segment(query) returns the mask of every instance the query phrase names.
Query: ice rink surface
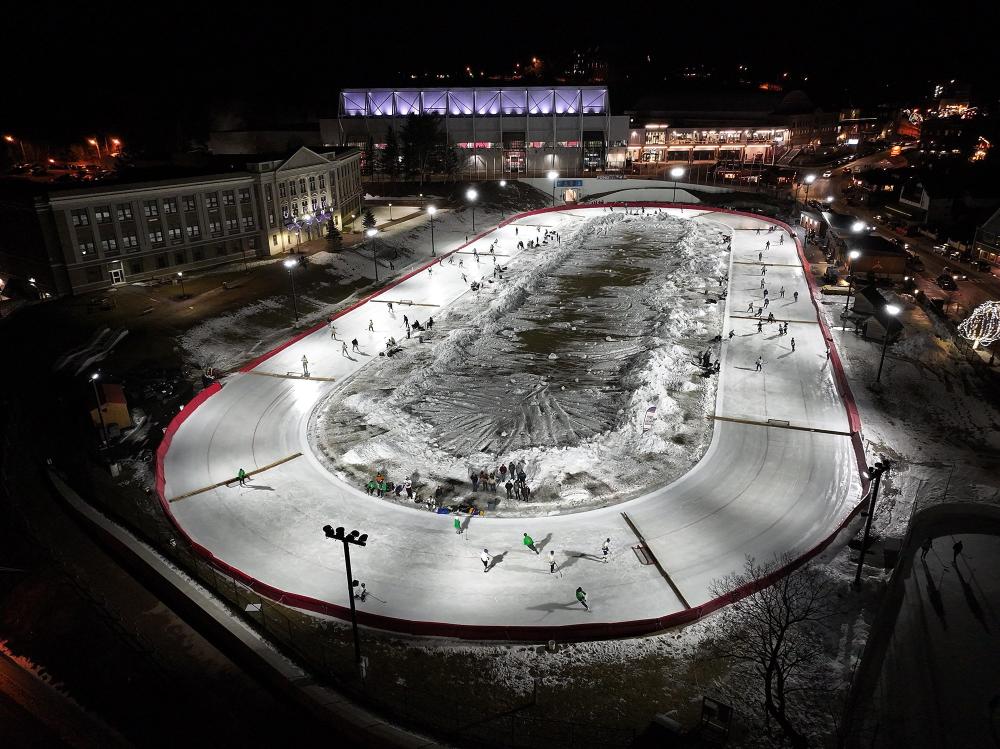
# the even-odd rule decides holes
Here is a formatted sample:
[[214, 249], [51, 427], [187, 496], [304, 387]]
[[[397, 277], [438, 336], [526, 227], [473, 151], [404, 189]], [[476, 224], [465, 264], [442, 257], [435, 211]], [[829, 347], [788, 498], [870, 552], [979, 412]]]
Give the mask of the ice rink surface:
[[[325, 327], [306, 335], [250, 369], [229, 377], [222, 388], [185, 416], [163, 457], [161, 486], [176, 525], [221, 562], [276, 589], [342, 607], [348, 606], [342, 547], [324, 536], [323, 525], [343, 526], [369, 534], [368, 546], [352, 550], [353, 573], [374, 594], [359, 606], [371, 624], [406, 631], [455, 633], [433, 625], [472, 625], [464, 635], [476, 636], [476, 627], [520, 628], [614, 625], [666, 617], [710, 602], [712, 581], [741, 568], [747, 554], [766, 561], [776, 554], [802, 555], [829, 538], [859, 501], [859, 480], [845, 406], [836, 390], [826, 347], [794, 241], [757, 218], [687, 208], [669, 210], [687, 219], [725, 224], [733, 230], [725, 330], [719, 382], [713, 440], [702, 461], [673, 484], [621, 504], [580, 513], [528, 519], [473, 517], [461, 535], [453, 527], [454, 517], [383, 502], [339, 481], [312, 453], [306, 433], [311, 413], [324, 396], [378, 355], [388, 334], [398, 336], [399, 324], [383, 302], [367, 301], [337, 318], [338, 342]], [[403, 301], [444, 307], [470, 291], [457, 266], [445, 262], [422, 270], [376, 296], [376, 300]], [[560, 230], [605, 207], [578, 207], [558, 212], [526, 215], [473, 241], [482, 254], [495, 238], [521, 271], [530, 270], [530, 249], [517, 253], [516, 241], [534, 238], [536, 225]], [[788, 335], [779, 336], [774, 322], [760, 332], [748, 305], [763, 303], [759, 253], [763, 253], [771, 313], [789, 324]], [[639, 544], [639, 532], [660, 564], [642, 564], [632, 548]], [[240, 467], [255, 474], [246, 487], [216, 484], [232, 479]], [[592, 611], [583, 610], [573, 595], [579, 585], [588, 592]], [[534, 537], [540, 556], [521, 545], [523, 531]], [[360, 351], [344, 355], [340, 341], [358, 339]], [[495, 560], [486, 573], [478, 557], [485, 547]], [[602, 562], [601, 543], [612, 538], [610, 560]], [[557, 573], [549, 573], [548, 551], [556, 551]], [[311, 379], [302, 378], [302, 357], [307, 356]]]

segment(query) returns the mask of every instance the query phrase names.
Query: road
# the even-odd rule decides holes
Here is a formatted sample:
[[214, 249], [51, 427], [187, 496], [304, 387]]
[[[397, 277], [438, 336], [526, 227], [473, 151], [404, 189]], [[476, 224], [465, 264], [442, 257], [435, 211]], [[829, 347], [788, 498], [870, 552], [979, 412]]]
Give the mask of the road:
[[[956, 320], [962, 320], [982, 303], [1000, 299], [1000, 279], [996, 267], [990, 272], [977, 271], [969, 264], [946, 258], [932, 248], [940, 242], [921, 235], [906, 238], [875, 220], [874, 215], [886, 215], [883, 207], [848, 206], [842, 191], [851, 177], [842, 171], [847, 167], [855, 173], [862, 169], [878, 167], [897, 168], [906, 164], [898, 159], [889, 159], [885, 151], [852, 162], [834, 170], [831, 179], [820, 176], [825, 170], [816, 169], [818, 176], [810, 191], [810, 199], [822, 200], [827, 196], [834, 196], [833, 208], [839, 212], [855, 215], [876, 227], [875, 233], [885, 238], [902, 240], [923, 262], [924, 270], [912, 272], [918, 287], [929, 299], [944, 299], [946, 312]], [[943, 273], [964, 275], [968, 278], [957, 280], [958, 290], [953, 292], [944, 291], [934, 280]]]
[[[531, 519], [529, 528], [543, 550], [556, 549], [560, 572], [551, 576], [544, 562], [519, 544], [528, 520], [474, 517], [464, 535], [454, 533], [452, 518], [375, 500], [331, 475], [312, 453], [307, 434], [311, 412], [338, 383], [359, 373], [389, 332], [400, 328], [386, 304], [367, 302], [344, 313], [336, 322], [341, 337], [360, 340], [361, 353], [346, 357], [324, 328], [308, 334], [236, 376], [196, 406], [189, 406], [161, 448], [157, 487], [179, 528], [226, 565], [282, 591], [296, 593], [298, 605], [343, 616], [346, 605], [342, 548], [323, 537], [324, 524], [356, 528], [370, 535], [367, 547], [355, 550], [353, 571], [377, 596], [362, 605], [362, 621], [387, 629], [478, 637], [538, 639], [541, 632], [620, 633], [637, 621], [649, 632], [661, 619], [713, 601], [713, 581], [742, 567], [747, 554], [766, 561], [776, 554], [801, 555], [830, 537], [859, 499], [859, 482], [847, 411], [837, 392], [823, 334], [793, 242], [778, 243], [779, 232], [768, 235], [766, 220], [690, 209], [682, 212], [690, 220], [720, 222], [734, 229], [725, 328], [736, 333], [723, 347], [713, 440], [704, 458], [678, 481], [623, 504], [582, 513]], [[471, 293], [457, 264], [426, 267], [380, 297], [446, 306]], [[538, 225], [565, 228], [606, 209], [578, 208], [523, 217], [476, 240], [482, 254], [495, 237], [512, 259], [513, 278], [530, 271], [530, 257], [513, 246]], [[761, 335], [744, 313], [750, 300], [761, 304], [759, 253], [769, 238], [767, 285], [787, 288], [786, 298], [774, 297], [771, 311], [790, 322], [789, 336], [780, 338], [772, 324]], [[662, 567], [641, 564], [631, 548], [639, 543], [637, 528]], [[257, 474], [246, 488], [228, 482], [241, 466]], [[596, 554], [604, 537], [612, 536], [614, 552], [606, 565]], [[578, 585], [589, 592], [593, 610], [585, 611], [573, 597]], [[486, 546], [495, 559], [486, 575], [478, 554]], [[300, 377], [302, 355], [308, 356], [312, 379]], [[763, 372], [754, 371], [757, 356], [766, 359]]]

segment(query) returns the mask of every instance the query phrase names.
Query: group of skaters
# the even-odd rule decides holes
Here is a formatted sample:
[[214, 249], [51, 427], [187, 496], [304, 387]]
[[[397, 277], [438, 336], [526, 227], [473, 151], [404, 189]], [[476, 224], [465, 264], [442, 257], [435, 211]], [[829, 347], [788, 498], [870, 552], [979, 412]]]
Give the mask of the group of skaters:
[[[778, 322], [775, 317], [773, 311], [769, 311], [765, 319], [764, 312], [770, 304], [770, 290], [767, 286], [767, 265], [763, 263], [763, 255], [770, 247], [771, 243], [769, 239], [765, 243], [764, 249], [758, 253], [758, 261], [762, 263], [760, 273], [760, 287], [763, 294], [762, 303], [758, 305], [751, 299], [745, 312], [757, 318], [756, 333], [763, 333], [764, 324], [778, 323], [778, 336], [782, 337], [788, 334], [788, 322]], [[766, 234], [772, 234], [779, 230], [778, 246], [783, 244], [784, 232], [772, 225], [766, 230]], [[755, 371], [762, 371], [765, 362], [762, 355], [755, 360]], [[784, 299], [786, 295], [785, 287], [781, 285], [778, 291], [778, 298]], [[790, 341], [791, 352], [795, 352], [796, 346], [795, 339], [791, 336]], [[727, 339], [732, 340], [736, 335], [735, 330], [731, 329]], [[793, 302], [798, 302], [799, 292], [793, 291]], [[761, 228], [757, 227], [755, 232], [756, 236], [761, 234]]]
[[408, 499], [416, 499], [417, 495], [411, 481], [408, 477], [402, 483], [395, 483], [387, 478], [384, 471], [379, 471], [374, 478], [368, 481], [365, 488], [368, 494], [379, 497], [387, 497], [394, 494], [397, 497], [401, 498], [404, 492]]
[[[484, 547], [479, 557], [483, 565], [483, 572], [487, 573], [494, 567], [495, 557]], [[524, 531], [521, 543], [527, 550], [534, 552], [537, 556], [541, 556], [541, 549], [535, 544], [534, 540], [528, 533]], [[587, 593], [581, 586], [576, 589], [575, 594], [576, 600], [582, 605], [585, 610], [590, 611], [590, 607]], [[546, 562], [549, 567], [550, 574], [554, 574], [558, 568], [555, 551], [551, 549], [546, 556]], [[611, 545], [611, 540], [609, 536], [601, 545], [601, 561], [608, 564]], [[462, 532], [461, 522], [456, 518], [455, 527], [458, 533]], [[597, 555], [589, 555], [593, 558]]]
[[496, 492], [499, 486], [505, 487], [508, 499], [517, 499], [521, 501], [529, 501], [531, 494], [531, 488], [527, 485], [526, 464], [522, 459], [516, 463], [512, 460], [506, 464], [501, 462], [497, 468], [489, 471], [482, 469], [478, 472], [473, 468], [470, 472], [470, 479], [473, 492], [486, 491]]
[[[547, 245], [550, 241], [554, 241], [561, 246], [561, 235], [558, 231], [546, 229], [542, 235], [541, 227], [536, 227], [536, 234], [541, 235], [535, 239], [526, 241], [522, 240], [518, 240], [516, 246], [518, 250], [522, 250], [526, 248], [531, 249]], [[517, 232], [517, 228], [514, 230]]]

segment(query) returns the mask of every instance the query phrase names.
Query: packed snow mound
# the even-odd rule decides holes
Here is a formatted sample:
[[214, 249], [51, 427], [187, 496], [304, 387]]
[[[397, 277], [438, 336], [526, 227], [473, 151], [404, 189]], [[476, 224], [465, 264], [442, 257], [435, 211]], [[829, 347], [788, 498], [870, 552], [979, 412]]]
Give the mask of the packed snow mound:
[[[524, 461], [532, 496], [528, 502], [509, 501], [500, 485], [498, 514], [535, 514], [581, 510], [616, 502], [668, 482], [687, 471], [700, 458], [710, 441], [716, 377], [706, 375], [698, 361], [707, 348], [716, 359], [724, 306], [718, 294], [728, 269], [727, 228], [659, 213], [633, 214], [614, 212], [583, 219], [554, 243], [518, 255], [503, 278], [461, 298], [436, 318], [430, 344], [368, 365], [363, 376], [339, 388], [317, 411], [310, 433], [318, 454], [346, 478], [361, 485], [381, 469], [394, 482], [408, 477], [427, 494], [442, 485], [454, 496], [470, 492], [469, 473], [496, 469], [499, 462]], [[656, 406], [656, 417], [648, 431], [642, 428], [648, 407]]]

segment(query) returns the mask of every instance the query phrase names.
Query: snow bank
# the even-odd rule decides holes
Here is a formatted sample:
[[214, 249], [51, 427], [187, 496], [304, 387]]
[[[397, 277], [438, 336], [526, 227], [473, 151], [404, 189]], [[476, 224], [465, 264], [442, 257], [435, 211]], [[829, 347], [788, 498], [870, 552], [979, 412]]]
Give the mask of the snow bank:
[[[704, 377], [696, 360], [721, 332], [723, 309], [715, 292], [728, 267], [724, 227], [652, 212], [634, 215], [618, 212], [597, 215], [580, 222], [560, 239], [511, 261], [505, 277], [465, 296], [435, 317], [431, 344], [367, 366], [363, 377], [342, 386], [318, 409], [309, 433], [317, 453], [346, 480], [362, 485], [380, 468], [397, 483], [407, 476], [430, 491], [439, 485], [453, 488], [452, 499], [470, 489], [469, 471], [494, 470], [499, 462], [524, 461], [532, 494], [530, 502], [501, 501], [497, 515], [561, 513], [614, 503], [673, 480], [697, 462], [710, 442], [716, 377]], [[649, 406], [656, 406], [656, 419], [644, 434], [642, 422]], [[507, 497], [502, 485], [495, 496]]]

